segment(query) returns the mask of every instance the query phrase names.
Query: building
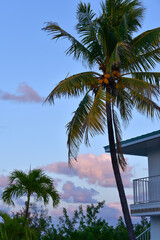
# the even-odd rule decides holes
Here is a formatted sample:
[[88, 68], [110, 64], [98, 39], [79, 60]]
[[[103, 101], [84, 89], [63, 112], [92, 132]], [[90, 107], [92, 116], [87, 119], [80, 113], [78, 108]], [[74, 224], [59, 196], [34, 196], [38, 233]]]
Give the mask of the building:
[[[141, 178], [133, 180], [133, 194], [134, 204], [130, 205], [131, 215], [134, 216], [149, 216], [151, 223], [151, 240], [160, 240], [160, 130], [146, 134], [121, 142], [123, 154], [139, 156], [144, 156], [148, 157], [148, 176]], [[105, 146], [105, 152], [110, 152], [109, 146]]]

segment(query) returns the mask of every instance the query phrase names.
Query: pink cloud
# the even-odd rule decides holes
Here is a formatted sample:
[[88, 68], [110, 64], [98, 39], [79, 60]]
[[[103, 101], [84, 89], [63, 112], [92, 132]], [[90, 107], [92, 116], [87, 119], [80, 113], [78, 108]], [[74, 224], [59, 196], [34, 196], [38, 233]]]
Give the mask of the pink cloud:
[[7, 186], [8, 184], [8, 177], [3, 175], [0, 175], [0, 187], [2, 188]]
[[99, 194], [98, 192], [93, 189], [88, 189], [80, 187], [76, 187], [72, 182], [69, 181], [64, 184], [62, 189], [63, 191], [63, 193], [61, 195], [61, 200], [62, 198], [65, 202], [82, 203], [97, 203], [97, 200], [93, 198], [95, 196]]
[[[63, 162], [55, 163], [45, 166], [42, 168], [50, 172], [53, 172], [58, 174], [62, 174], [70, 176], [77, 176], [81, 179], [86, 179], [88, 183], [93, 184], [97, 184], [101, 186], [108, 187], [114, 187], [116, 186], [112, 168], [111, 163], [110, 156], [106, 154], [102, 154], [101, 156], [96, 156], [92, 154], [80, 154], [78, 157], [78, 161], [73, 164], [75, 165], [71, 168], [68, 167], [68, 163], [67, 162]], [[125, 172], [122, 172], [122, 176], [125, 188], [126, 187], [132, 187], [132, 184], [131, 179], [133, 175], [132, 172], [132, 167], [128, 166]]]
[[0, 99], [3, 100], [8, 100], [20, 102], [33, 102], [37, 103], [45, 101], [44, 100], [44, 98], [40, 96], [39, 95], [35, 90], [26, 83], [25, 82], [21, 82], [23, 83], [20, 83], [18, 87], [17, 92], [16, 94], [12, 94], [7, 92], [2, 92], [4, 91], [0, 90]]

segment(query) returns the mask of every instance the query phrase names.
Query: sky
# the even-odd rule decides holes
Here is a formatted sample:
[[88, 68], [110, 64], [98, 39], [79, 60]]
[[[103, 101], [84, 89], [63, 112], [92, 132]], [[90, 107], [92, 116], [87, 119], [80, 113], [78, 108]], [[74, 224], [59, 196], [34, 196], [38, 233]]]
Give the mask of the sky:
[[[108, 139], [107, 134], [103, 136], [98, 136], [91, 140], [91, 147], [87, 148], [83, 143], [79, 152], [78, 162], [69, 170], [67, 163], [67, 146], [66, 125], [72, 117], [72, 114], [78, 105], [80, 99], [64, 99], [56, 100], [54, 106], [47, 104], [43, 104], [43, 101], [59, 81], [63, 80], [66, 76], [88, 70], [80, 61], [76, 61], [70, 56], [65, 56], [65, 51], [69, 45], [67, 41], [53, 41], [47, 33], [41, 30], [45, 25], [45, 23], [50, 21], [57, 22], [60, 26], [73, 35], [78, 37], [75, 31], [77, 0], [58, 0], [60, 1], [50, 0], [45, 1], [39, 0], [14, 0], [16, 1], [7, 0], [0, 2], [0, 27], [1, 31], [0, 58], [0, 109], [1, 113], [0, 124], [0, 157], [1, 161], [0, 174], [0, 193], [7, 184], [9, 173], [16, 169], [27, 171], [31, 168], [41, 167], [55, 180], [56, 188], [60, 192], [62, 200], [59, 207], [53, 211], [49, 205], [51, 214], [58, 217], [61, 213], [62, 207], [67, 207], [68, 211], [73, 212], [76, 207], [81, 203], [85, 208], [86, 204], [97, 203], [97, 201], [106, 201], [102, 215], [112, 224], [119, 215], [121, 215], [121, 210], [110, 163], [110, 156], [104, 153], [103, 147], [108, 144]], [[126, 172], [122, 174], [129, 204], [132, 203], [132, 179], [147, 176], [147, 158], [126, 156], [128, 164]], [[132, 120], [127, 128], [122, 126], [123, 134], [123, 140], [138, 136], [153, 131], [159, 130], [159, 120], [152, 121], [134, 111]], [[160, 22], [160, 16], [159, 14], [160, 4], [159, 0], [144, 0], [142, 1], [146, 9], [142, 28], [136, 35], [147, 30], [158, 27]], [[100, 7], [100, 1], [90, 0], [85, 3], [90, 2], [93, 9], [98, 15]], [[0, 202], [0, 209], [11, 210], [1, 200]], [[24, 203], [24, 199], [16, 203], [21, 207]], [[157, 66], [156, 70], [160, 71], [160, 66]]]

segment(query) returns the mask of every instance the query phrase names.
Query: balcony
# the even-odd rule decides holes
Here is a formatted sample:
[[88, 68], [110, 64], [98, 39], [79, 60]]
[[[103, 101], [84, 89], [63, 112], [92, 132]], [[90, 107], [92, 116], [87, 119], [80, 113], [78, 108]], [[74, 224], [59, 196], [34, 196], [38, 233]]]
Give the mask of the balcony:
[[160, 175], [157, 176], [147, 177], [134, 180], [133, 183], [133, 190], [134, 204], [131, 205], [131, 214], [134, 216], [145, 216], [160, 215]]

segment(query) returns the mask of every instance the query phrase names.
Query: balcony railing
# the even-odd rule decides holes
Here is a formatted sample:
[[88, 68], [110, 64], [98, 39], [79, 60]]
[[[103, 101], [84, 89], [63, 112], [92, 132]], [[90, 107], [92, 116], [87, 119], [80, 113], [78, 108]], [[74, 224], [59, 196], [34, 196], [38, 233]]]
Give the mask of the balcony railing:
[[151, 230], [151, 227], [150, 227], [147, 229], [141, 234], [137, 237], [136, 236], [136, 240], [150, 240], [150, 238], [151, 232], [150, 234]]
[[134, 180], [133, 181], [133, 190], [134, 200], [134, 204], [147, 203], [156, 202], [160, 202], [160, 175], [157, 176], [147, 177]]

